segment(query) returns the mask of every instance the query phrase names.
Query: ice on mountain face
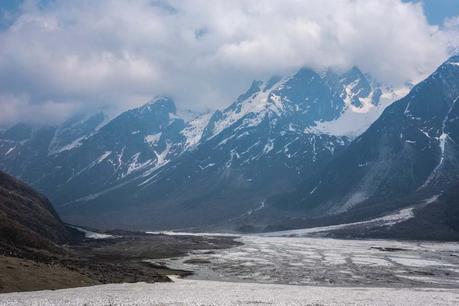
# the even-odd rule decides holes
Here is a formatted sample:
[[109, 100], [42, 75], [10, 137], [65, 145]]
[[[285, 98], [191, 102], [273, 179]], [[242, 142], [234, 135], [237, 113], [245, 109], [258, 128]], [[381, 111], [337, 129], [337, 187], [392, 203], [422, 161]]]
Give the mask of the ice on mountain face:
[[260, 121], [260, 117], [263, 117], [267, 110], [268, 104], [269, 92], [259, 92], [254, 96], [241, 105], [240, 111], [236, 112], [232, 112], [228, 111], [223, 114], [223, 119], [218, 122], [215, 126], [212, 134], [216, 135], [240, 119], [249, 114], [255, 114], [247, 123], [253, 126]]
[[268, 153], [273, 150], [274, 146], [273, 140], [271, 139], [269, 139], [267, 143], [265, 145], [263, 149], [263, 153], [265, 154]]
[[340, 115], [335, 119], [330, 121], [322, 120], [317, 121], [307, 131], [314, 133], [321, 134], [320, 133], [337, 136], [345, 136], [355, 138], [361, 134], [381, 115], [385, 108], [395, 101], [406, 95], [409, 91], [407, 87], [395, 88], [381, 87], [375, 83], [371, 84], [368, 80], [357, 68], [354, 68], [340, 77], [331, 72], [322, 75], [325, 81], [330, 83], [332, 87], [336, 87], [338, 91], [342, 88], [340, 96], [344, 102], [344, 108]]
[[270, 81], [263, 83], [259, 81], [254, 82], [248, 91], [239, 97], [237, 101], [220, 113], [220, 115], [214, 123], [210, 137], [215, 136], [238, 121], [244, 118], [242, 125], [248, 127], [257, 126], [269, 113], [273, 113], [280, 117], [284, 110], [283, 102], [281, 98], [273, 93], [273, 90], [281, 88], [283, 83], [288, 79], [273, 78]]
[[61, 147], [55, 148], [48, 153], [51, 155], [52, 155], [64, 152], [64, 151], [68, 151], [79, 147], [80, 146], [81, 146], [83, 140], [87, 138], [87, 136], [83, 136], [75, 140], [71, 143], [67, 145]]
[[366, 112], [362, 112], [360, 108], [358, 112], [352, 109], [353, 108], [348, 108], [338, 119], [331, 121], [321, 121], [315, 123], [317, 124], [309, 129], [315, 133], [318, 133], [336, 136], [347, 136], [353, 138], [357, 137], [361, 134], [377, 119], [384, 109], [384, 107], [380, 106], [376, 107], [370, 105]]
[[[350, 104], [348, 106], [340, 116], [340, 117], [332, 121], [321, 121], [315, 122], [315, 126], [309, 128], [309, 132], [320, 134], [319, 133], [336, 136], [345, 136], [355, 138], [360, 135], [381, 115], [385, 108], [408, 93], [408, 88], [404, 87], [396, 90], [388, 90], [384, 91], [380, 98], [380, 102], [376, 105], [372, 104], [371, 97], [360, 99], [362, 102], [362, 107], [356, 107]], [[350, 103], [350, 101], [345, 102]]]
[[181, 133], [186, 139], [185, 144], [185, 149], [192, 147], [200, 142], [205, 128], [206, 128], [213, 113], [207, 113], [196, 118], [188, 123], [186, 127]]
[[157, 168], [169, 162], [169, 161], [167, 158], [169, 153], [171, 149], [171, 144], [167, 142], [165, 150], [159, 153], [156, 151], [154, 151], [155, 154], [157, 159], [156, 161], [156, 165], [155, 167]]
[[142, 163], [143, 162], [139, 162], [140, 153], [135, 153], [131, 158], [128, 165], [127, 172], [122, 175], [123, 177], [128, 175], [135, 171], [143, 168], [151, 164], [152, 160], [148, 160]]
[[158, 134], [148, 135], [144, 137], [146, 143], [147, 143], [151, 146], [153, 146], [158, 142], [161, 137], [162, 133], [156, 133]]

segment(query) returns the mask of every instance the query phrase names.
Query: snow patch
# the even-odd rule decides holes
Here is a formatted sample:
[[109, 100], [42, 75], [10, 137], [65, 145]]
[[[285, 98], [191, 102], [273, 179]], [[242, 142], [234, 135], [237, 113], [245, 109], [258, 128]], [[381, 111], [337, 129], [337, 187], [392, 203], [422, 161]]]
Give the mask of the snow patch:
[[152, 160], [151, 159], [146, 161], [142, 163], [138, 161], [139, 158], [141, 154], [140, 152], [135, 154], [130, 158], [131, 162], [129, 163], [128, 168], [126, 172], [122, 177], [124, 177], [135, 171], [145, 167], [146, 166], [150, 165], [152, 162]]
[[96, 160], [94, 165], [97, 164], [98, 164], [105, 160], [112, 152], [111, 151], [107, 151], [105, 152]]
[[149, 144], [150, 146], [154, 146], [160, 139], [162, 134], [160, 131], [160, 133], [152, 134], [153, 135], [148, 135], [144, 137], [145, 142]]
[[199, 143], [202, 137], [203, 132], [209, 122], [211, 117], [212, 117], [212, 113], [209, 113], [202, 115], [189, 122], [187, 126], [181, 133], [186, 139], [185, 144], [185, 149], [192, 147]]
[[201, 170], [203, 170], [207, 168], [212, 167], [216, 165], [215, 163], [210, 163], [204, 166], [198, 165]]
[[4, 155], [6, 156], [10, 154], [16, 147], [13, 147], [9, 149], [8, 150]]
[[65, 145], [61, 147], [54, 148], [54, 149], [49, 151], [48, 155], [52, 155], [64, 152], [65, 151], [67, 151], [72, 150], [81, 146], [83, 140], [87, 139], [87, 136], [83, 136], [81, 137], [76, 139], [72, 142], [69, 144]]
[[285, 231], [274, 232], [263, 234], [263, 236], [276, 237], [300, 237], [318, 233], [327, 232], [349, 228], [356, 226], [375, 227], [390, 227], [394, 225], [408, 220], [414, 217], [414, 208], [406, 208], [385, 216], [372, 219], [365, 221], [356, 222], [343, 224], [320, 227], [312, 228], [291, 230]]
[[107, 234], [99, 233], [87, 230], [79, 227], [74, 226], [70, 226], [73, 228], [85, 234], [85, 237], [91, 239], [106, 239], [115, 238], [118, 237], [113, 235]]

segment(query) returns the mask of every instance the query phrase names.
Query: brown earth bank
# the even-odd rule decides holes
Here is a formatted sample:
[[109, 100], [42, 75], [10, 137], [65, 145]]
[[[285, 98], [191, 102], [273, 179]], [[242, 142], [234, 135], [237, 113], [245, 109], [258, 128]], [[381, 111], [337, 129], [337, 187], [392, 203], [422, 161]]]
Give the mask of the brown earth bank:
[[67, 288], [111, 283], [154, 282], [166, 282], [171, 281], [167, 275], [176, 275], [185, 276], [191, 274], [191, 271], [174, 270], [161, 265], [157, 265], [144, 261], [150, 259], [185, 256], [191, 250], [228, 248], [240, 244], [231, 237], [203, 236], [176, 236], [157, 234], [149, 234], [124, 232], [120, 235], [105, 239], [90, 239], [84, 238], [62, 246], [62, 252], [52, 254], [38, 250], [31, 250], [27, 253], [14, 257], [6, 255], [0, 255], [0, 293], [26, 291]]

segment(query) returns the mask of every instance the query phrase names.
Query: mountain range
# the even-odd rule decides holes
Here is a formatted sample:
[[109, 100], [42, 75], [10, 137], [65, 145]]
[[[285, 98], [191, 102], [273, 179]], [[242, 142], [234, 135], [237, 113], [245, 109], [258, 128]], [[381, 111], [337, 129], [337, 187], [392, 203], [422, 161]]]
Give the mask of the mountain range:
[[76, 116], [57, 127], [36, 127], [20, 124], [0, 133], [0, 169], [24, 180], [48, 196], [66, 221], [97, 227], [139, 229], [211, 229], [255, 231], [341, 222], [352, 222], [386, 214], [408, 207], [434, 202], [459, 181], [459, 165], [457, 157], [459, 79], [459, 58], [453, 56], [424, 81], [412, 88], [406, 97], [407, 89], [396, 90], [378, 83], [357, 68], [344, 72], [327, 71], [318, 73], [305, 67], [288, 77], [274, 77], [264, 82], [255, 80], [248, 90], [225, 109], [199, 115], [191, 120], [181, 118], [173, 101], [166, 97], [158, 97], [144, 105], [126, 112], [109, 121], [103, 113]]

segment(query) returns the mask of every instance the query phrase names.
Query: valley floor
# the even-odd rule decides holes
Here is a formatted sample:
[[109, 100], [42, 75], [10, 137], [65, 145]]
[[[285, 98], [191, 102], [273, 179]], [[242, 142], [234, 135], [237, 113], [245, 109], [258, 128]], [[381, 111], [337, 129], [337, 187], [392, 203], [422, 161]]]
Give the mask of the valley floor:
[[162, 264], [175, 269], [196, 271], [192, 278], [203, 280], [238, 281], [298, 285], [338, 286], [405, 287], [418, 287], [459, 288], [459, 244], [451, 242], [444, 243], [434, 242], [415, 242], [388, 240], [351, 240], [303, 237], [264, 237], [263, 236], [243, 236], [239, 239], [243, 244], [234, 248], [217, 250], [210, 252], [198, 250], [190, 252], [188, 257], [180, 257], [150, 261], [156, 264]]
[[232, 248], [207, 250], [190, 250], [188, 256], [143, 260], [156, 266], [196, 272], [187, 278], [174, 278], [174, 283], [153, 283], [113, 284], [63, 290], [0, 294], [0, 305], [211, 305], [403, 305], [459, 305], [459, 243], [410, 242], [387, 240], [346, 240], [304, 237], [283, 237], [243, 236], [238, 239], [244, 244]]

